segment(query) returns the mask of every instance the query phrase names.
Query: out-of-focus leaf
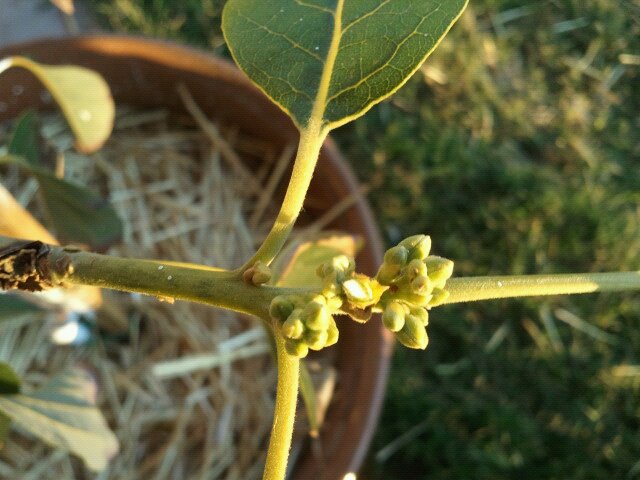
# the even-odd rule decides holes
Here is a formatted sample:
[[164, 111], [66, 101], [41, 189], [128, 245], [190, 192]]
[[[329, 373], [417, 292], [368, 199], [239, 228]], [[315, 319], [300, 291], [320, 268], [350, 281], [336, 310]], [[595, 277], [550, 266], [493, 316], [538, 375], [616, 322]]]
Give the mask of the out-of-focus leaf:
[[25, 314], [31, 314], [43, 311], [39, 307], [18, 297], [18, 296], [10, 294], [0, 294], [0, 322], [18, 317]]
[[44, 171], [39, 170], [34, 173], [39, 182], [47, 210], [56, 235], [60, 240], [87, 244], [96, 249], [104, 248], [115, 243], [122, 237], [122, 223], [112, 206], [104, 199], [87, 189], [65, 180], [59, 179]]
[[38, 180], [46, 209], [56, 237], [62, 241], [86, 244], [96, 249], [103, 249], [116, 242], [120, 239], [122, 232], [122, 223], [112, 206], [105, 200], [88, 189], [66, 180], [57, 178], [52, 174], [40, 168], [33, 166], [21, 157], [13, 155], [0, 156], [0, 163], [13, 163], [28, 171]]
[[13, 155], [17, 155], [23, 157], [32, 165], [37, 166], [40, 162], [40, 152], [38, 128], [39, 122], [37, 114], [33, 111], [27, 111], [19, 118], [13, 130], [10, 142], [9, 141], [8, 152]]
[[76, 149], [86, 153], [95, 151], [100, 148], [109, 136], [111, 132], [115, 115], [115, 105], [108, 86], [104, 79], [95, 71], [82, 67], [66, 65], [57, 66], [43, 65], [24, 57], [14, 56], [0, 61], [0, 72], [11, 67], [21, 67], [26, 69], [36, 76], [49, 91], [60, 107], [76, 138]]
[[59, 9], [64, 13], [67, 15], [73, 15], [75, 10], [73, 0], [51, 0], [52, 3]]
[[0, 411], [0, 448], [2, 448], [2, 445], [6, 439], [9, 433], [11, 425], [11, 419]]
[[300, 362], [299, 381], [300, 391], [305, 407], [309, 424], [309, 432], [310, 436], [315, 437], [318, 435], [319, 428], [320, 426], [318, 420], [317, 411], [316, 392], [309, 372], [304, 359]]
[[68, 373], [55, 377], [40, 390], [30, 395], [20, 394], [0, 395], [0, 410], [10, 417], [15, 425], [53, 446], [66, 449], [82, 458], [89, 469], [96, 471], [104, 469], [108, 461], [118, 450], [118, 442], [115, 436], [109, 429], [102, 415], [95, 405], [95, 383], [86, 372], [76, 369]]
[[315, 239], [307, 242], [294, 244], [284, 250], [273, 263], [272, 268], [273, 276], [272, 281], [275, 285], [287, 287], [321, 287], [321, 280], [316, 273], [317, 267], [336, 256], [343, 255], [355, 257], [361, 245], [359, 239], [351, 235], [336, 233], [322, 233]]
[[20, 386], [21, 382], [18, 376], [8, 363], [0, 362], [0, 395], [11, 394], [16, 394], [20, 392]]

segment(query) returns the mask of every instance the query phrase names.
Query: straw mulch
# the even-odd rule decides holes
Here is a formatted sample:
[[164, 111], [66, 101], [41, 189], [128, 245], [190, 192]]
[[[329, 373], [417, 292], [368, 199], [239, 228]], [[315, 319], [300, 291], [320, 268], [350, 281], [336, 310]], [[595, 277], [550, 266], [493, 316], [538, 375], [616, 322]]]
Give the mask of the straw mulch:
[[[95, 478], [123, 479], [198, 478], [249, 479], [260, 478], [273, 409], [276, 373], [268, 341], [258, 320], [193, 304], [137, 295], [104, 292], [104, 304], [92, 320], [97, 334], [83, 346], [56, 346], [50, 340], [51, 327], [60, 322], [60, 311], [40, 317], [22, 317], [0, 324], [0, 359], [8, 360], [25, 379], [26, 388], [39, 386], [52, 374], [79, 363], [94, 375], [98, 390], [98, 404], [120, 442], [120, 452], [98, 477], [85, 469], [79, 460], [17, 432], [12, 433], [0, 453], [0, 478], [32, 479]], [[107, 195], [125, 223], [124, 242], [110, 251], [112, 255], [178, 260], [230, 268], [246, 261], [268, 229], [276, 211], [270, 200], [290, 161], [294, 148], [279, 150], [233, 131], [221, 131], [203, 117], [184, 95], [193, 117], [169, 120], [166, 111], [137, 112], [129, 110], [119, 112], [113, 136], [101, 151], [88, 158], [74, 153], [70, 136], [60, 117], [46, 117], [41, 130], [56, 153], [59, 170], [63, 166], [66, 176], [80, 181]], [[4, 182], [30, 210], [38, 210], [38, 199], [35, 182], [10, 171]], [[261, 167], [250, 175], [243, 163], [246, 158], [259, 159]]]

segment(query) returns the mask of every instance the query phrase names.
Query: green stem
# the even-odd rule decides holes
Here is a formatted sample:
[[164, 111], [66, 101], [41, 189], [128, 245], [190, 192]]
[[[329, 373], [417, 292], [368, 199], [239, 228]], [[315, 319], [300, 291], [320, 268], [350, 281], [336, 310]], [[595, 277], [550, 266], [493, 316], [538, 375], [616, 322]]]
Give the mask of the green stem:
[[[84, 285], [152, 295], [160, 297], [198, 302], [269, 319], [269, 304], [277, 295], [307, 293], [308, 289], [248, 285], [236, 276], [235, 272], [214, 269], [204, 266], [177, 263], [114, 257], [87, 252], [71, 248], [0, 237], [0, 265], [3, 275], [3, 288], [41, 289], [59, 286]], [[25, 274], [25, 265], [35, 265], [36, 269]], [[10, 273], [15, 272], [15, 279]]]
[[264, 473], [263, 480], [285, 480], [287, 464], [292, 439], [298, 394], [300, 359], [288, 354], [285, 349], [284, 340], [275, 326], [274, 333], [277, 350], [278, 372], [276, 403], [271, 434]]
[[640, 290], [640, 272], [632, 271], [628, 272], [592, 273], [570, 274], [535, 275], [511, 276], [493, 276], [453, 278], [447, 281], [446, 289], [451, 293], [445, 303], [449, 304], [503, 298], [552, 295], [575, 294], [610, 291]]
[[289, 235], [298, 216], [303, 206], [304, 200], [312, 178], [321, 147], [326, 136], [326, 130], [320, 127], [316, 128], [309, 127], [301, 131], [297, 153], [288, 188], [279, 213], [269, 233], [262, 244], [254, 255], [241, 269], [242, 271], [259, 261], [269, 264], [280, 251]]

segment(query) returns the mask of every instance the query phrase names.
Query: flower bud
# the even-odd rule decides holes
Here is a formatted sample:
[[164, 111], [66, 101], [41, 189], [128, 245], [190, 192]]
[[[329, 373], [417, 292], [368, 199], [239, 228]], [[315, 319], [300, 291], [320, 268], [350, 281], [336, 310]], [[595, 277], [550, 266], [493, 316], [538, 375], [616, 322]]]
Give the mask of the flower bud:
[[421, 320], [410, 314], [405, 317], [405, 324], [401, 330], [396, 333], [396, 338], [404, 345], [409, 348], [418, 349], [426, 349], [428, 342], [428, 338], [425, 327], [422, 325]]
[[425, 259], [425, 264], [427, 268], [427, 274], [434, 285], [439, 288], [443, 288], [446, 282], [452, 275], [454, 266], [454, 262], [448, 259], [436, 256], [430, 256]]
[[301, 314], [305, 324], [309, 329], [317, 331], [323, 331], [328, 328], [330, 317], [331, 317], [326, 307], [322, 304], [315, 301], [311, 301], [306, 305]]
[[271, 302], [269, 312], [271, 317], [277, 320], [284, 321], [287, 319], [294, 309], [293, 303], [287, 296], [281, 295], [274, 298]]
[[397, 332], [401, 330], [405, 323], [405, 309], [400, 303], [396, 302], [390, 302], [386, 307], [382, 315], [382, 319], [383, 323], [387, 329], [393, 332]]
[[403, 240], [399, 243], [400, 246], [404, 246], [406, 249], [410, 251], [415, 247], [421, 242], [423, 241], [426, 236], [426, 235], [419, 234], [407, 238]]
[[423, 236], [415, 245], [409, 252], [409, 260], [413, 260], [415, 259], [422, 260], [426, 258], [429, 254], [431, 247], [431, 238], [428, 236]]
[[311, 330], [307, 330], [304, 334], [304, 341], [309, 348], [313, 350], [320, 350], [326, 345], [328, 338], [328, 332], [325, 330], [321, 331]]
[[428, 305], [429, 308], [433, 307], [438, 306], [444, 303], [449, 296], [449, 291], [439, 288], [434, 288], [432, 292], [432, 298], [429, 300]]
[[327, 339], [324, 347], [328, 347], [336, 344], [339, 338], [339, 331], [336, 324], [335, 319], [331, 318], [327, 332]]
[[428, 271], [426, 265], [422, 260], [418, 259], [414, 259], [405, 267], [404, 271], [409, 281], [413, 281], [416, 277], [423, 276], [427, 276]]
[[389, 249], [385, 252], [384, 259], [384, 263], [391, 265], [398, 266], [403, 266], [406, 264], [409, 252], [404, 246], [399, 245]]
[[411, 281], [411, 291], [416, 294], [425, 295], [429, 292], [430, 282], [429, 277], [421, 275], [422, 276], [418, 276]]
[[303, 358], [307, 356], [309, 348], [304, 342], [297, 340], [286, 339], [285, 342], [285, 348], [287, 352], [291, 355], [299, 358]]
[[358, 307], [365, 308], [373, 303], [374, 298], [374, 294], [370, 279], [367, 276], [359, 275], [354, 278], [347, 280], [342, 283], [342, 289], [349, 302]]
[[410, 310], [410, 314], [415, 317], [419, 319], [423, 326], [427, 327], [429, 320], [429, 314], [426, 308], [422, 307], [416, 307], [418, 308], [413, 308]]
[[281, 329], [283, 336], [284, 336], [290, 339], [299, 339], [304, 332], [304, 326], [301, 320], [296, 316], [292, 315], [283, 323]]
[[401, 271], [401, 267], [400, 266], [383, 263], [379, 269], [377, 273], [376, 278], [379, 283], [383, 285], [390, 285], [397, 278]]

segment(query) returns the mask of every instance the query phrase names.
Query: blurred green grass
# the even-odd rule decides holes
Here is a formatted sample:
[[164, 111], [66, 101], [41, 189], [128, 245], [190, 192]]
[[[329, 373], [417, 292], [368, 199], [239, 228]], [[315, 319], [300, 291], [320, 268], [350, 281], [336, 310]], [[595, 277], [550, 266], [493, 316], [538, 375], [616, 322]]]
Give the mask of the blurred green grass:
[[[436, 253], [456, 260], [456, 275], [511, 274], [640, 269], [640, 0], [472, 0], [470, 8], [420, 72], [393, 98], [370, 111], [365, 117], [333, 134], [363, 180], [377, 185], [370, 196], [389, 243], [414, 233], [431, 233]], [[502, 301], [441, 308], [433, 312], [429, 331], [431, 343], [426, 353], [397, 348], [382, 420], [363, 477], [384, 479], [417, 478], [565, 479], [640, 478], [640, 366], [640, 299], [631, 293]], [[224, 52], [218, 20], [223, 0], [90, 0], [100, 19], [114, 30], [174, 39]]]

